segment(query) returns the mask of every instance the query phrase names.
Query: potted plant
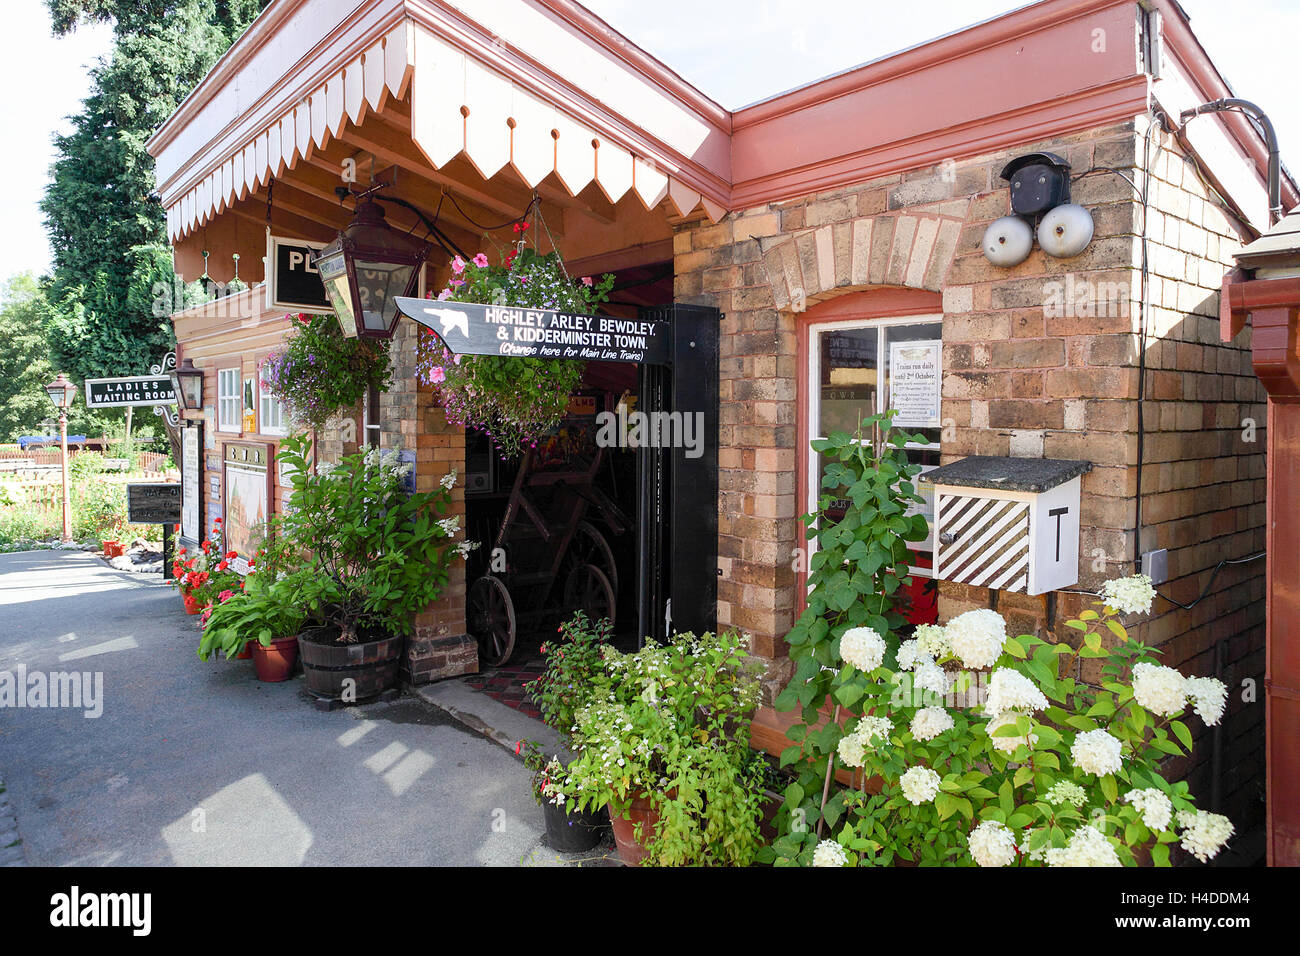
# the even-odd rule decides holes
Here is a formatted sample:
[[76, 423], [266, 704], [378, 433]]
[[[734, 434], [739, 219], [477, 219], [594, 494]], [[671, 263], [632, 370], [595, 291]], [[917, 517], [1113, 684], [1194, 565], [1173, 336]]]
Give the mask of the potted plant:
[[414, 615], [436, 600], [446, 583], [451, 560], [468, 552], [469, 542], [453, 543], [459, 519], [445, 516], [450, 506], [454, 474], [444, 479], [436, 491], [407, 493], [404, 482], [412, 467], [373, 450], [344, 457], [337, 465], [309, 466], [307, 437], [285, 438], [277, 459], [292, 472], [292, 494], [282, 524], [287, 546], [303, 556], [303, 566], [283, 577], [285, 600], [306, 611], [308, 622], [298, 639], [309, 690], [323, 697], [353, 701], [373, 696], [395, 684], [405, 637], [412, 630]]
[[[607, 618], [591, 625], [584, 611], [580, 611], [558, 628], [559, 638], [540, 646], [545, 662], [543, 674], [523, 686], [529, 697], [538, 707], [544, 722], [558, 733], [562, 748], [573, 749], [571, 737], [577, 712], [589, 702], [597, 676], [604, 672], [604, 653], [612, 625]], [[533, 780], [535, 797], [544, 810], [549, 846], [569, 852], [588, 850], [598, 843], [610, 826], [608, 814], [602, 809], [584, 811], [566, 797], [561, 788], [565, 767], [558, 753], [546, 760], [538, 746], [530, 741], [521, 741], [517, 749], [525, 758], [525, 764], [535, 771]]]
[[207, 660], [214, 651], [221, 650], [228, 659], [242, 657], [249, 647], [259, 680], [266, 682], [284, 681], [290, 677], [298, 655], [298, 635], [306, 616], [292, 601], [292, 587], [283, 579], [277, 581], [272, 574], [250, 573], [239, 591], [223, 591], [207, 617], [198, 651], [199, 658]]
[[234, 551], [223, 551], [222, 518], [215, 518], [212, 534], [202, 542], [193, 556], [183, 547], [179, 549], [172, 565], [173, 575], [170, 585], [178, 588], [183, 597], [187, 613], [200, 616], [213, 606], [218, 596], [224, 592], [237, 590], [241, 587], [243, 578], [232, 564], [238, 556]]
[[628, 865], [748, 865], [761, 845], [760, 825], [763, 799], [763, 763], [749, 748], [748, 720], [758, 701], [758, 685], [738, 634], [681, 634], [665, 645], [649, 644], [632, 655], [606, 649], [604, 671], [595, 678], [590, 701], [576, 712], [573, 738], [581, 752], [568, 768], [559, 789], [584, 809], [608, 808], [621, 858]]
[[[449, 421], [486, 432], [503, 457], [511, 457], [534, 445], [539, 437], [558, 424], [567, 411], [569, 397], [581, 381], [584, 365], [581, 361], [485, 356], [456, 356], [446, 349], [437, 334], [427, 328], [417, 344], [417, 373], [425, 383], [435, 385]], [[542, 255], [526, 244], [528, 223], [514, 226], [520, 239], [498, 265], [491, 265], [487, 255], [481, 252], [468, 261], [456, 255], [451, 264], [452, 277], [448, 286], [436, 297], [440, 300], [514, 306], [589, 314], [608, 297], [615, 276], [570, 278], [557, 252]]]

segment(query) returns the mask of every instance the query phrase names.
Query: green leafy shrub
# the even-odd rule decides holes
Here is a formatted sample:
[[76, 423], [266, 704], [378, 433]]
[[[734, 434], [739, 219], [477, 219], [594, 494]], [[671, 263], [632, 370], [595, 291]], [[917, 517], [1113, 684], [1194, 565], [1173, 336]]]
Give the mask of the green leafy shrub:
[[452, 480], [445, 480], [435, 492], [407, 493], [402, 485], [412, 466], [397, 463], [396, 456], [380, 456], [377, 450], [346, 456], [336, 465], [320, 464], [314, 474], [307, 456], [310, 444], [306, 437], [284, 438], [277, 460], [291, 470], [293, 491], [282, 522], [287, 548], [304, 557], [304, 566], [285, 575], [285, 599], [306, 611], [315, 622], [337, 629], [340, 643], [355, 643], [363, 633], [408, 634], [414, 617], [441, 594], [452, 558], [466, 554], [468, 543], [452, 543], [459, 519], [443, 517], [450, 508]]
[[[1188, 678], [1153, 661], [1156, 651], [1128, 637], [1120, 615], [1149, 611], [1155, 591], [1142, 575], [1107, 583], [1097, 607], [1066, 623], [1077, 635], [1077, 645], [1030, 636], [1009, 637], [1002, 617], [987, 608], [964, 613], [942, 626], [920, 626], [910, 640], [901, 640], [902, 620], [892, 606], [906, 563], [906, 541], [919, 539], [924, 530], [900, 511], [915, 495], [898, 451], [873, 453], [840, 434], [813, 445], [845, 466], [828, 468], [818, 514], [806, 517], [821, 549], [810, 562], [808, 609], [788, 637], [798, 672], [776, 701], [777, 709], [800, 711], [780, 763], [795, 771], [779, 816], [781, 835], [762, 858], [785, 865], [1130, 865], [1147, 860], [1165, 866], [1175, 842], [1204, 861], [1216, 854], [1233, 830], [1227, 818], [1196, 810], [1185, 783], [1170, 783], [1159, 770], [1162, 759], [1190, 751], [1192, 739], [1181, 712], [1193, 707], [1206, 723], [1219, 722], [1227, 689], [1214, 678]], [[841, 487], [847, 487], [850, 506], [838, 521], [827, 514]], [[831, 786], [836, 768], [852, 774], [852, 787]], [[1098, 677], [1082, 665], [1086, 661], [1100, 661]]]
[[646, 865], [747, 865], [761, 846], [760, 822], [763, 797], [763, 765], [749, 748], [748, 721], [758, 701], [758, 686], [739, 635], [685, 633], [664, 645], [649, 644], [635, 654], [622, 654], [606, 646], [603, 669], [593, 678], [590, 702], [576, 713], [573, 737], [580, 754], [562, 773], [557, 766], [547, 771], [558, 802], [572, 801], [582, 810], [605, 808], [626, 817], [633, 799], [647, 799], [660, 818], [652, 834], [638, 834], [647, 847]]

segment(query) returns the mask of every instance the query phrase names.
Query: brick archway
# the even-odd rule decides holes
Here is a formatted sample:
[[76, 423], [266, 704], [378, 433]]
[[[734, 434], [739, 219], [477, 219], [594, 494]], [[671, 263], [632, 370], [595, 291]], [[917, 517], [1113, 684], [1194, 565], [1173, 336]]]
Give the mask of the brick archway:
[[814, 227], [781, 238], [763, 250], [762, 261], [777, 309], [801, 312], [810, 305], [841, 294], [878, 286], [889, 286], [939, 292], [955, 254], [965, 217], [900, 211]]

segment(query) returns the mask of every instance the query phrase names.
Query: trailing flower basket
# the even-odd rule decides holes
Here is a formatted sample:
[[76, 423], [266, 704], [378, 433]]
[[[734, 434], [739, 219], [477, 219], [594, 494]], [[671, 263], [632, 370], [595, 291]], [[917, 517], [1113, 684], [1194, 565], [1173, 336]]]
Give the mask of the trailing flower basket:
[[[435, 386], [449, 421], [487, 433], [503, 458], [519, 455], [560, 422], [567, 410], [569, 397], [581, 381], [584, 365], [581, 361], [489, 356], [453, 356], [434, 331], [426, 329], [418, 342], [417, 373], [423, 382]], [[607, 298], [615, 276], [570, 278], [557, 252], [539, 255], [534, 249], [525, 247], [527, 222], [514, 226], [520, 240], [496, 267], [482, 251], [467, 261], [458, 256], [451, 263], [452, 277], [447, 288], [436, 297], [441, 300], [590, 314]]]

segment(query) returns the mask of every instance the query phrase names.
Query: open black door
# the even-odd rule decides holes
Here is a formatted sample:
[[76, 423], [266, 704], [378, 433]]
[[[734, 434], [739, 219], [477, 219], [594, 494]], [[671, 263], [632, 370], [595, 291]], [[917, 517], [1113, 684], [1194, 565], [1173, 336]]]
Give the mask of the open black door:
[[670, 447], [640, 447], [639, 454], [640, 501], [638, 531], [638, 637], [662, 640], [675, 631], [710, 632], [716, 628], [719, 387], [719, 328], [721, 312], [702, 306], [673, 305], [642, 310], [641, 318], [668, 322], [672, 331], [671, 365], [641, 365], [640, 410], [649, 414], [666, 413], [676, 416], [674, 435], [696, 435], [697, 441], [689, 445], [677, 441]]

